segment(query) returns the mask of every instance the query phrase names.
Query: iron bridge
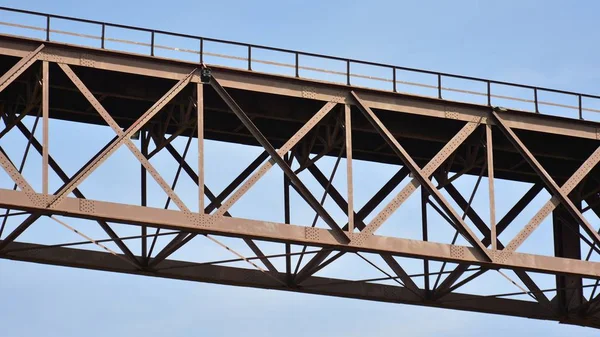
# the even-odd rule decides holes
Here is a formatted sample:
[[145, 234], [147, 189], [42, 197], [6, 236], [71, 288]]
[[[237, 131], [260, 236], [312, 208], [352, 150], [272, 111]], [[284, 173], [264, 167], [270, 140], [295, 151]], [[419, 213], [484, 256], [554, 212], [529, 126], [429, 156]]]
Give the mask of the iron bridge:
[[[598, 96], [409, 68], [7, 8], [0, 8], [0, 164], [5, 173], [0, 174], [0, 258], [95, 270], [516, 316], [600, 328], [600, 237], [598, 233], [600, 209], [600, 124], [596, 123]], [[138, 178], [126, 187], [136, 200], [126, 201], [110, 187], [120, 172], [116, 169], [93, 189], [85, 188], [99, 170], [122, 151], [131, 152]], [[67, 151], [55, 138], [73, 128], [110, 135], [99, 149], [87, 148], [83, 130], [78, 150]], [[221, 162], [213, 163], [205, 150], [214, 145], [259, 154], [251, 163], [236, 163], [233, 153], [223, 153]], [[200, 261], [180, 252], [194, 245], [211, 245], [230, 255], [223, 259]], [[249, 195], [277, 198], [274, 206], [252, 200], [262, 211], [253, 217], [235, 207]], [[205, 171], [211, 164], [225, 170], [240, 167], [228, 183], [217, 188]], [[363, 185], [373, 185], [378, 167], [393, 172], [385, 183], [378, 183], [369, 195], [354, 193]], [[506, 285], [479, 294], [477, 284], [498, 276]], [[374, 270], [374, 277], [364, 278], [343, 275], [342, 270]], [[394, 235], [396, 228], [415, 226], [413, 236]], [[546, 227], [551, 234], [537, 238], [532, 249], [522, 249]], [[66, 232], [82, 239], [48, 242]], [[261, 182], [279, 182], [277, 194]], [[512, 185], [520, 187], [507, 194], [494, 191]], [[322, 163], [335, 163], [330, 173], [322, 169]], [[46, 236], [28, 235], [38, 228], [45, 230]], [[510, 202], [509, 208], [497, 212], [497, 204]], [[398, 216], [410, 202], [410, 215]], [[472, 190], [461, 187], [461, 181], [472, 182]], [[171, 162], [166, 172], [162, 161]]]

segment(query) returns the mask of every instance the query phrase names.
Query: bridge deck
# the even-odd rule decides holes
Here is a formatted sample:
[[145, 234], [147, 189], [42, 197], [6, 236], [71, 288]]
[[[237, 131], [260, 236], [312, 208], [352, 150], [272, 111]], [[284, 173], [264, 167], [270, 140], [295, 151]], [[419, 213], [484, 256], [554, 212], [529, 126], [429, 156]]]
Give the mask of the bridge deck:
[[[344, 101], [343, 92], [351, 89], [361, 93], [415, 159], [422, 167], [466, 122], [480, 117], [482, 124], [487, 124], [488, 106], [361, 88], [313, 80], [293, 78], [223, 67], [212, 66], [213, 72], [224, 80], [224, 85], [232, 89], [232, 95], [244, 110], [252, 116], [257, 126], [273, 145], [280, 146], [295, 133], [326, 100]], [[197, 65], [184, 62], [116, 52], [48, 43], [47, 53], [69, 64], [77, 65], [77, 73], [96, 95], [103, 97], [103, 104], [115, 119], [124, 125], [133, 121], [172, 85], [173, 80], [181, 78]], [[510, 111], [507, 116], [510, 126], [518, 130], [519, 135], [557, 182], [568, 178], [595, 147], [600, 123], [520, 111]], [[51, 88], [54, 99], [50, 103], [50, 118], [105, 125], [100, 116], [89, 108], [89, 104], [57, 66], [51, 66], [50, 71], [53, 81]], [[253, 136], [244, 128], [239, 128], [240, 122], [216, 95], [211, 88], [205, 94], [206, 116], [205, 135], [208, 139], [254, 145], [258, 145]], [[353, 133], [354, 159], [399, 164], [398, 158], [360, 114], [354, 114]], [[497, 160], [496, 178], [533, 182], [539, 181], [535, 173], [522, 159], [515, 148], [503, 136], [494, 137]], [[0, 71], [4, 72], [39, 42], [0, 35]], [[13, 104], [15, 99], [26, 95], [28, 80], [20, 80], [0, 95], [3, 101]], [[469, 138], [457, 153], [467, 153], [467, 147], [480, 146], [481, 130]], [[179, 106], [188, 104], [192, 88], [187, 88], [171, 104]], [[316, 144], [312, 151], [338, 154], [340, 144], [336, 144], [325, 150], [322, 144]], [[480, 174], [482, 162], [474, 164], [467, 173]], [[170, 124], [168, 132], [173, 133], [182, 126]], [[450, 171], [459, 172], [463, 167], [459, 163]], [[40, 70], [31, 67], [28, 78], [34, 78], [31, 74]], [[185, 135], [192, 131], [191, 126], [181, 134]], [[335, 120], [325, 121], [333, 127]], [[86, 63], [90, 66], [79, 66]]]

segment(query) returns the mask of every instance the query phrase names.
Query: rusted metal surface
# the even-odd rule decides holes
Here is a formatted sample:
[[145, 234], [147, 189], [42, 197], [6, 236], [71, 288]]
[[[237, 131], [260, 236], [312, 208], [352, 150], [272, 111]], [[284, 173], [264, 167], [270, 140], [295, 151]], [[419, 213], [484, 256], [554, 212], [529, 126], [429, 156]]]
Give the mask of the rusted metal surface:
[[[577, 110], [577, 118], [571, 119], [512, 110], [497, 112], [490, 106], [497, 97], [492, 90], [498, 82], [431, 72], [437, 79], [434, 98], [396, 93], [402, 67], [372, 64], [392, 70], [393, 84], [389, 91], [352, 87], [363, 75], [353, 73], [361, 61], [332, 58], [344, 63], [343, 84], [303, 78], [303, 71], [317, 71], [301, 64], [303, 52], [280, 50], [294, 55], [293, 77], [259, 73], [257, 51], [268, 47], [244, 44], [243, 70], [156, 57], [166, 47], [155, 37], [169, 33], [150, 30], [152, 39], [138, 45], [150, 47], [149, 57], [105, 50], [115, 38], [107, 36], [104, 28], [118, 25], [88, 21], [102, 26], [100, 50], [52, 42], [62, 32], [51, 27], [56, 16], [48, 16], [45, 42], [0, 35], [0, 116], [3, 122], [0, 139], [13, 130], [28, 141], [19, 164], [0, 147], [0, 166], [10, 181], [0, 181], [0, 207], [5, 209], [0, 230], [0, 258], [132, 274], [509, 315], [600, 327], [600, 263], [596, 257], [600, 251], [597, 220], [586, 217], [586, 210], [600, 215], [599, 196], [600, 124], [578, 119], [595, 110], [584, 106], [582, 99], [596, 96], [524, 86], [534, 93], [535, 113], [549, 105], [538, 99], [538, 92], [554, 92], [577, 96], [578, 106], [553, 105], [560, 108]], [[84, 198], [81, 182], [117, 151], [124, 144], [134, 155], [140, 168], [139, 204], [133, 205]], [[114, 137], [70, 177], [49, 152], [55, 152], [49, 122], [55, 119], [84, 124], [108, 125]], [[261, 153], [219, 191], [211, 190], [213, 182], [206, 176], [206, 139], [260, 147]], [[274, 167], [283, 170], [282, 208], [269, 210], [282, 216], [280, 221], [235, 216], [234, 207]], [[48, 218], [83, 237], [85, 241], [44, 245], [20, 242], [21, 235], [40, 218]], [[357, 187], [369, 182], [358, 176], [359, 161], [395, 165], [392, 177], [362, 205], [356, 204]], [[172, 256], [198, 237], [204, 237], [234, 255], [232, 259], [203, 262], [177, 261]], [[486, 85], [486, 105], [444, 100], [446, 78], [478, 80]], [[379, 234], [389, 227], [409, 225], [391, 216], [418, 190], [419, 239]], [[552, 256], [517, 250], [551, 213], [553, 222]], [[348, 256], [362, 261], [355, 268], [372, 268], [382, 277], [363, 280], [321, 277]], [[484, 296], [460, 293], [492, 273], [505, 279], [518, 291]], [[506, 179], [530, 185], [503, 216], [495, 211], [501, 197], [495, 193]], [[23, 171], [30, 146], [42, 157], [41, 184], [30, 183]], [[101, 240], [76, 229], [62, 216], [94, 221], [109, 236]], [[552, 197], [526, 225], [519, 217], [545, 187]], [[168, 198], [163, 208], [148, 207], [148, 173]], [[170, 185], [151, 159], [164, 153], [178, 164]], [[190, 178], [198, 201], [189, 205], [175, 192], [182, 175]], [[311, 222], [296, 221], [294, 197], [309, 204]], [[456, 234], [442, 243], [430, 241], [442, 224]], [[463, 195], [457, 184], [467, 175], [477, 179], [470, 195]], [[135, 236], [119, 236], [111, 226], [118, 224], [140, 227]], [[200, 60], [212, 55], [206, 50], [208, 38], [186, 36], [198, 40]], [[532, 273], [551, 275], [553, 287], [542, 286]], [[49, 174], [55, 174], [63, 185], [55, 191], [49, 191]], [[319, 166], [325, 158], [336, 159], [331, 173]], [[422, 271], [411, 274], [406, 258], [415, 259]], [[338, 166], [343, 167], [345, 189], [337, 185]], [[105, 252], [75, 249], [83, 244], [94, 244]], [[474, 206], [480, 198], [489, 210], [489, 217]], [[24, 217], [10, 230], [5, 225], [8, 218]], [[274, 253], [263, 248], [274, 241], [281, 249]], [[38, 119], [42, 126], [41, 141], [35, 136]], [[241, 242], [249, 255], [227, 242]], [[177, 139], [186, 139], [182, 153], [175, 144]], [[316, 192], [305, 183], [309, 177], [320, 190]], [[23, 118], [37, 118], [31, 130]], [[194, 140], [198, 151], [186, 158]], [[247, 268], [217, 265], [240, 262]], [[335, 219], [329, 206], [342, 215], [342, 221]], [[488, 194], [477, 194], [480, 185], [487, 186]], [[165, 245], [156, 244], [160, 237], [167, 240]], [[531, 302], [514, 297], [528, 295]], [[460, 234], [467, 243], [457, 244]], [[428, 211], [438, 212], [437, 221]], [[139, 134], [140, 144], [131, 140]]]

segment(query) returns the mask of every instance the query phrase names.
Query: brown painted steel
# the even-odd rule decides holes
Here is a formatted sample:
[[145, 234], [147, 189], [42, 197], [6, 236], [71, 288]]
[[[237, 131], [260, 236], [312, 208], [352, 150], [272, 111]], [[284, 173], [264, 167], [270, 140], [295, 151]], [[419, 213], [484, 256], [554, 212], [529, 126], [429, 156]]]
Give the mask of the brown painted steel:
[[413, 173], [419, 181], [436, 200], [440, 205], [448, 214], [459, 232], [461, 232], [467, 241], [468, 241], [482, 253], [485, 258], [491, 261], [492, 258], [480, 241], [476, 237], [466, 223], [461, 219], [453, 208], [449, 204], [419, 167], [383, 124], [369, 107], [365, 106], [361, 99], [353, 92], [351, 92], [359, 108], [372, 125], [376, 128], [396, 153], [402, 159], [404, 163]]
[[271, 158], [284, 172], [287, 175], [303, 197], [322, 218], [333, 231], [338, 239], [342, 242], [348, 243], [350, 240], [324, 208], [319, 203], [292, 170], [288, 164], [284, 161], [282, 157], [258, 129], [245, 113], [235, 102], [227, 92], [215, 78], [211, 76], [210, 84], [217, 93], [225, 102], [228, 106], [237, 116], [269, 154]]
[[[160, 277], [249, 287], [281, 290], [361, 299], [394, 303], [416, 304], [420, 305], [499, 314], [550, 320], [558, 319], [538, 303], [526, 301], [511, 300], [454, 293], [446, 296], [444, 302], [424, 301], [409, 291], [397, 287], [371, 283], [357, 287], [351, 283], [341, 284], [335, 279], [312, 277], [308, 279], [303, 287], [284, 287], [276, 283], [258, 271], [228, 267], [204, 265], [195, 267], [194, 264], [181, 261], [165, 261], [165, 267], [176, 266], [180, 268], [166, 269], [160, 273]], [[82, 268], [150, 276], [158, 276], [152, 272], [132, 269], [129, 265], [110, 254], [65, 248], [51, 248], [42, 256], [31, 251], [15, 253], [5, 257], [9, 259]], [[599, 325], [598, 318], [587, 318], [586, 320], [576, 321], [576, 324]], [[30, 244], [18, 243], [11, 243], [10, 249], [16, 249], [35, 246]]]
[[[583, 217], [580, 202], [585, 199], [590, 209], [599, 214], [597, 164], [600, 159], [600, 127], [598, 123], [516, 111], [490, 112], [492, 107], [396, 93], [397, 71], [404, 68], [392, 66], [394, 81], [391, 92], [299, 78], [306, 68], [299, 57], [308, 53], [295, 52], [295, 78], [256, 72], [259, 46], [247, 45], [247, 62], [242, 70], [124, 53], [0, 35], [0, 116], [5, 122], [0, 138], [15, 127], [42, 156], [42, 183], [39, 192], [21, 174], [26, 152], [19, 169], [0, 148], [0, 166], [21, 190], [0, 189], [0, 206], [7, 209], [3, 222], [17, 210], [27, 212], [26, 219], [0, 241], [0, 258], [142, 275], [446, 308], [558, 321], [600, 328], [600, 295], [596, 294], [600, 265], [589, 257], [600, 249], [578, 231], [580, 226], [598, 243], [597, 224]], [[77, 185], [123, 144], [140, 160], [142, 177], [140, 206], [85, 199]], [[109, 125], [116, 136], [70, 178], [48, 152], [58, 150], [49, 139], [48, 121], [55, 118], [80, 123]], [[264, 151], [217, 195], [213, 194], [205, 177], [204, 139], [263, 147]], [[278, 222], [232, 217], [229, 209], [276, 164], [284, 171], [282, 221]], [[69, 226], [55, 215], [95, 220], [110, 238], [45, 246], [14, 241], [38, 219], [47, 216]], [[423, 237], [417, 240], [374, 234], [381, 226], [406, 226], [386, 220], [419, 186]], [[356, 192], [358, 160], [399, 165], [394, 175], [358, 210]], [[492, 272], [507, 277], [503, 270], [513, 271], [524, 286], [510, 281], [537, 302], [519, 300], [504, 294], [484, 296], [457, 293]], [[169, 256], [200, 234], [236, 255], [236, 259], [198, 263], [169, 260]], [[328, 272], [342, 256], [358, 256], [385, 276], [367, 281], [317, 277], [321, 271]], [[521, 253], [515, 250], [551, 212], [554, 220], [554, 256]], [[513, 223], [537, 195], [545, 185], [554, 196], [505, 249], [498, 237]], [[496, 223], [494, 190], [505, 179], [533, 184], [527, 193]], [[430, 205], [468, 240], [472, 247], [428, 241], [433, 221], [426, 216]], [[290, 191], [297, 191], [331, 229], [294, 221]], [[337, 156], [336, 168], [345, 151], [347, 190], [340, 193], [333, 185], [334, 170], [329, 178], [316, 166], [324, 156]], [[192, 212], [173, 191], [181, 171], [198, 184], [198, 212]], [[148, 208], [145, 174], [149, 173], [163, 189], [179, 210]], [[173, 184], [169, 185], [148, 160], [162, 151], [167, 152], [179, 163]], [[472, 206], [480, 179], [487, 171], [490, 215], [488, 222]], [[122, 252], [95, 252], [64, 247], [91, 243], [114, 242]], [[479, 176], [471, 198], [464, 198], [454, 181], [465, 175]], [[44, 118], [41, 143], [22, 119], [37, 112]], [[255, 256], [244, 256], [216, 239], [217, 235], [232, 238], [248, 246]], [[107, 222], [141, 227], [141, 236], [119, 237]], [[320, 203], [300, 178], [305, 169], [324, 190]], [[147, 248], [147, 237], [175, 236], [157, 255]], [[541, 289], [530, 273], [551, 274], [556, 280], [556, 289]], [[193, 137], [198, 140], [197, 172], [184, 160]], [[402, 258], [421, 259], [424, 273], [408, 274]], [[348, 217], [337, 223], [324, 206], [327, 197]], [[48, 167], [65, 183], [52, 195], [48, 190]], [[280, 254], [265, 254], [260, 246], [265, 242], [283, 243]], [[338, 59], [346, 64], [345, 82], [353, 84], [355, 60]], [[430, 261], [459, 264], [453, 271], [430, 270]], [[213, 265], [227, 262], [248, 263], [254, 270]], [[172, 142], [180, 136], [188, 139], [182, 156]], [[438, 94], [451, 90], [441, 85], [450, 74], [433, 73], [439, 80]], [[124, 241], [140, 243], [141, 256], [134, 255]], [[430, 285], [429, 277], [447, 275], [438, 287]], [[409, 173], [413, 179], [397, 193], [393, 191]], [[285, 272], [277, 270], [273, 258], [285, 258]], [[309, 257], [293, 271], [292, 256]], [[593, 244], [587, 257], [581, 256], [582, 243]], [[140, 131], [141, 150], [129, 139]], [[144, 89], [142, 95], [114, 84], [123, 81], [123, 87]], [[387, 264], [387, 271], [377, 265], [368, 253]], [[476, 235], [465, 221], [467, 217], [482, 235]], [[583, 288], [593, 286], [592, 296], [584, 298]], [[489, 92], [492, 81], [484, 80], [488, 87], [488, 104], [495, 95]], [[200, 38], [201, 60], [205, 51], [205, 38]], [[48, 39], [60, 33], [47, 27]], [[41, 69], [41, 83], [36, 84], [34, 74]], [[294, 253], [293, 245], [311, 247]], [[152, 54], [164, 47], [151, 43]], [[148, 152], [150, 138], [156, 144], [155, 150]], [[374, 210], [380, 210], [370, 221], [365, 220]], [[147, 228], [156, 228], [156, 234], [147, 235]], [[25, 96], [26, 105], [20, 105], [19, 97]], [[548, 89], [534, 88], [538, 108], [537, 92]], [[176, 229], [171, 233], [158, 233], [165, 229]], [[300, 168], [291, 170], [295, 159]], [[137, 116], [129, 111], [146, 111]], [[549, 290], [558, 294], [548, 299]], [[392, 286], [376, 283], [388, 280]], [[391, 201], [377, 209], [389, 197]]]
[[42, 188], [43, 194], [48, 194], [48, 155], [49, 149], [48, 150], [49, 143], [48, 145], [49, 134], [48, 136], [49, 128], [49, 91], [50, 87], [49, 76], [49, 64], [47, 61], [43, 61], [42, 81], [42, 104], [43, 126], [43, 143], [42, 166]]

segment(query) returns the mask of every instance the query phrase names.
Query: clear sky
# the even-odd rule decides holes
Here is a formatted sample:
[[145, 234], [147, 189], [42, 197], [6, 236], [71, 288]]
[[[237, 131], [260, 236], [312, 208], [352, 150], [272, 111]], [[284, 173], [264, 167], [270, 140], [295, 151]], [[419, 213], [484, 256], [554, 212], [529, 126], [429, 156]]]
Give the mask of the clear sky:
[[[592, 1], [493, 1], [374, 1], [364, 2], [340, 1], [137, 1], [0, 0], [0, 5], [38, 11], [286, 48], [514, 82], [598, 94], [598, 48], [596, 32], [597, 14], [600, 6]], [[247, 335], [252, 336], [388, 336], [395, 333], [416, 336], [480, 336], [531, 335], [562, 336], [573, 334], [584, 336], [598, 335], [595, 330], [542, 321], [437, 309], [187, 282], [38, 265], [0, 260], [0, 331], [3, 336], [187, 336], [194, 334], [217, 336]], [[498, 207], [506, 211], [518, 196], [510, 195], [513, 187], [523, 193], [527, 187], [507, 185], [499, 187]], [[223, 186], [236, 172], [226, 172], [214, 165], [207, 174]], [[110, 130], [95, 130], [88, 140], [100, 146], [112, 137]], [[79, 139], [74, 134], [65, 134], [56, 139], [63, 146], [77, 148]], [[227, 153], [247, 163], [258, 153], [256, 149]], [[108, 199], [108, 194], [93, 196], [93, 185], [81, 185], [89, 198]], [[208, 149], [207, 157], [219, 158], [222, 148], [216, 146]], [[357, 203], [370, 197], [370, 186], [357, 186], [358, 191], [366, 191]], [[382, 168], [379, 185], [394, 171], [390, 168]], [[64, 164], [74, 169], [85, 162], [84, 158]], [[537, 244], [548, 238], [541, 232], [531, 243]], [[256, 208], [250, 201], [237, 214]], [[370, 173], [358, 164], [357, 175]], [[477, 209], [485, 214], [485, 197]], [[330, 160], [322, 168], [325, 173], [332, 169]], [[61, 160], [68, 161], [69, 152], [65, 150]], [[129, 176], [124, 172], [119, 178], [126, 182]], [[118, 161], [106, 167], [121, 167]], [[137, 163], [131, 174], [139, 173]], [[128, 193], [124, 188], [119, 198]], [[519, 291], [509, 286], [504, 290]]]

